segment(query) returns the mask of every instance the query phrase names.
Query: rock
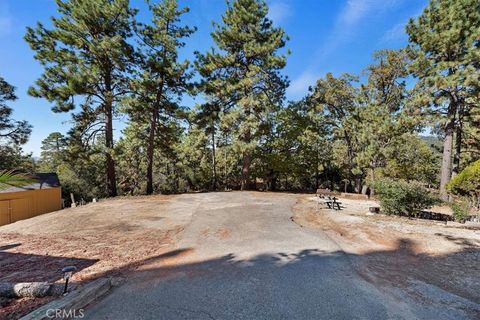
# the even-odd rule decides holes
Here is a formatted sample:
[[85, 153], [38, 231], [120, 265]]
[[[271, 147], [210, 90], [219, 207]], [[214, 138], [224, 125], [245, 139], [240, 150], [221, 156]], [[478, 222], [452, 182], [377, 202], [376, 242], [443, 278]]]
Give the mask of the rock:
[[61, 295], [63, 292], [64, 285], [59, 283], [35, 282], [28, 282], [26, 283], [0, 283], [0, 297], [9, 298], [36, 297], [54, 296]]

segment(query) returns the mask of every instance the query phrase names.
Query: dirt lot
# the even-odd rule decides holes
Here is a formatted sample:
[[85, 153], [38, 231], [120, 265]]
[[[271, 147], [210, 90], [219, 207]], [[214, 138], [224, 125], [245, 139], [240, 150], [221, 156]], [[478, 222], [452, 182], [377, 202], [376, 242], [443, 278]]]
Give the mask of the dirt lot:
[[314, 197], [301, 197], [295, 207], [294, 221], [303, 226], [322, 230], [335, 240], [344, 251], [360, 258], [355, 260], [357, 271], [370, 282], [387, 289], [393, 287], [406, 287], [419, 280], [423, 283], [430, 284], [480, 304], [480, 226], [473, 224], [466, 225], [453, 222], [443, 222], [414, 219], [379, 214], [371, 215], [367, 214], [369, 206], [379, 206], [374, 201], [341, 199], [345, 208], [340, 211], [329, 210]]
[[[313, 246], [302, 239], [304, 232], [290, 221], [305, 227], [324, 231], [347, 255], [362, 278], [391, 294], [392, 288], [403, 288], [402, 294], [414, 287], [411, 294], [428, 300], [430, 285], [444, 290], [446, 299], [450, 293], [480, 304], [480, 229], [473, 226], [386, 216], [382, 215], [367, 216], [368, 207], [377, 204], [364, 200], [341, 200], [345, 208], [341, 211], [333, 211], [322, 208], [311, 195], [290, 195], [263, 193], [218, 193], [193, 195], [120, 198], [51, 213], [5, 226], [0, 228], [0, 281], [20, 282], [33, 281], [60, 281], [60, 268], [74, 264], [78, 269], [73, 281], [82, 283], [103, 276], [121, 276], [156, 257], [171, 251], [183, 240], [184, 247], [198, 247], [192, 256], [199, 257], [202, 248], [207, 253], [230, 253], [238, 249], [243, 255], [259, 249], [262, 243], [266, 248], [286, 251], [285, 247], [291, 246], [291, 250]], [[0, 318], [14, 319], [49, 300], [45, 298], [11, 301], [0, 310]], [[292, 204], [297, 199], [291, 220], [278, 214], [284, 208], [280, 205], [288, 196]], [[290, 231], [298, 229], [300, 233], [293, 242]], [[177, 256], [164, 263], [175, 265]], [[316, 237], [309, 238], [316, 245], [321, 246]], [[276, 232], [281, 227], [289, 232]], [[288, 204], [287, 217], [291, 214]]]
[[[0, 282], [58, 281], [61, 277], [60, 268], [74, 264], [79, 270], [74, 276], [74, 282], [84, 282], [103, 276], [120, 276], [148, 258], [165, 252], [178, 234], [183, 231], [182, 218], [187, 219], [189, 213], [182, 209], [182, 202], [176, 201], [172, 202], [172, 196], [153, 196], [110, 200], [75, 208], [71, 208], [11, 224], [0, 228]], [[48, 298], [43, 299], [26, 299], [14, 301], [0, 309], [0, 320], [7, 317], [14, 318], [46, 302]]]

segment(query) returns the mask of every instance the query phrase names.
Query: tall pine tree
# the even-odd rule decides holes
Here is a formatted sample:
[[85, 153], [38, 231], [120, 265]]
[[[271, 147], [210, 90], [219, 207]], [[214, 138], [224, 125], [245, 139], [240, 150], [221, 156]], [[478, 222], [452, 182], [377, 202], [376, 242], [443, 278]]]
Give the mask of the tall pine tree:
[[203, 88], [207, 95], [215, 96], [221, 103], [222, 111], [230, 113], [234, 119], [236, 147], [241, 154], [241, 188], [246, 189], [250, 187], [250, 171], [253, 155], [259, 138], [262, 134], [267, 112], [273, 107], [279, 105], [283, 99], [287, 81], [278, 73], [286, 65], [286, 56], [278, 53], [279, 49], [284, 48], [287, 37], [282, 29], [273, 26], [271, 21], [267, 18], [268, 8], [264, 0], [236, 0], [228, 3], [227, 11], [222, 18], [222, 24], [214, 24], [215, 31], [211, 34], [217, 47], [204, 55], [198, 54], [197, 67], [204, 79]]
[[135, 10], [129, 9], [129, 0], [56, 0], [59, 17], [51, 17], [53, 28], [48, 30], [39, 22], [35, 28], [27, 28], [25, 39], [35, 52], [35, 57], [44, 66], [44, 73], [29, 90], [29, 94], [35, 97], [42, 97], [55, 104], [52, 110], [56, 112], [70, 112], [80, 105], [81, 109], [73, 118], [76, 126], [84, 134], [91, 130], [103, 132], [105, 137], [105, 163], [107, 195], [117, 196], [115, 165], [112, 151], [114, 146], [113, 129], [113, 119], [118, 101], [127, 93], [127, 72], [132, 59], [133, 49], [128, 40], [131, 36]]
[[469, 112], [475, 105], [471, 95], [478, 89], [480, 81], [480, 70], [478, 66], [480, 55], [479, 51], [480, 17], [480, 2], [476, 0], [431, 0], [429, 5], [417, 19], [411, 19], [406, 28], [411, 43], [409, 49], [414, 60], [412, 64], [412, 72], [418, 80], [416, 85], [417, 105], [427, 106], [426, 113], [433, 113], [437, 119], [437, 123], [443, 127], [444, 136], [440, 188], [441, 197], [446, 201], [448, 197], [445, 185], [450, 179], [453, 172], [459, 172], [461, 146], [463, 133], [462, 123]]
[[178, 49], [184, 46], [183, 39], [190, 36], [196, 29], [180, 25], [180, 17], [190, 10], [186, 8], [179, 9], [177, 0], [164, 0], [155, 5], [149, 4], [152, 15], [152, 24], [139, 25], [137, 33], [139, 37], [138, 55], [139, 59], [138, 77], [131, 84], [135, 99], [130, 101], [128, 111], [133, 125], [147, 125], [148, 129], [147, 159], [146, 188], [146, 193], [150, 195], [153, 191], [153, 174], [154, 150], [161, 135], [159, 131], [163, 129], [162, 122], [170, 117], [174, 117], [178, 106], [178, 100], [190, 87], [188, 80], [192, 77], [188, 69], [190, 65], [189, 61], [179, 61], [178, 54]]

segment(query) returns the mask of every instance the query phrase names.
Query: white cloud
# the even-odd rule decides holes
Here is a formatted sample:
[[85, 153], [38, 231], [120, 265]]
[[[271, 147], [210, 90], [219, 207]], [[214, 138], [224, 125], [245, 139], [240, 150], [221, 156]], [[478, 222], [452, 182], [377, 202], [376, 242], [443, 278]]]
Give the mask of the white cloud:
[[287, 91], [289, 98], [299, 97], [307, 93], [308, 87], [314, 85], [316, 82], [324, 73], [318, 71], [322, 63], [328, 61], [328, 57], [333, 54], [341, 46], [347, 43], [353, 39], [359, 30], [359, 26], [368, 19], [384, 14], [393, 9], [402, 2], [407, 0], [348, 0], [336, 18], [334, 27], [329, 37], [322, 46], [317, 49], [314, 59], [296, 79], [292, 80]]
[[402, 22], [395, 25], [391, 28], [385, 32], [381, 39], [381, 42], [386, 43], [393, 41], [401, 40], [406, 39], [406, 34], [405, 30], [406, 22]]
[[301, 73], [298, 77], [291, 81], [289, 88], [287, 89], [287, 93], [291, 98], [295, 97], [299, 97], [305, 95], [307, 92], [309, 87], [315, 85], [316, 81], [320, 78], [320, 76], [309, 71], [303, 71], [305, 72]]
[[369, 17], [371, 15], [376, 15], [394, 7], [398, 4], [405, 0], [348, 0], [345, 6], [337, 18], [337, 27], [353, 27], [359, 23], [364, 19]]
[[277, 24], [281, 23], [283, 21], [291, 15], [291, 8], [287, 3], [278, 1], [276, 1], [269, 4], [268, 18], [275, 22]]
[[365, 21], [383, 14], [387, 11], [391, 10], [405, 0], [348, 0], [345, 5], [336, 18], [336, 22], [330, 37], [318, 51], [319, 56], [316, 59], [325, 59], [330, 54], [334, 52], [340, 46], [355, 38], [356, 35], [360, 29], [360, 25]]
[[349, 0], [346, 5], [341, 12], [337, 19], [337, 24], [345, 26], [351, 26], [355, 24], [363, 18], [367, 14], [371, 7], [372, 0]]

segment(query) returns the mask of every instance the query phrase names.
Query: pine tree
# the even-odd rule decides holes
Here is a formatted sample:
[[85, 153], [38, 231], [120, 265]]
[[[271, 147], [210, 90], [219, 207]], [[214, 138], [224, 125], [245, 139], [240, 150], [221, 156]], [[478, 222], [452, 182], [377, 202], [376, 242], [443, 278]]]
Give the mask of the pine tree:
[[359, 110], [359, 90], [354, 83], [358, 81], [357, 77], [347, 74], [335, 78], [331, 73], [327, 73], [324, 79], [318, 79], [315, 87], [311, 89], [311, 93], [307, 98], [307, 102], [313, 110], [325, 116], [326, 125], [328, 126], [328, 133], [335, 144], [333, 148], [338, 167], [344, 167], [346, 172], [346, 179], [354, 179], [357, 193], [361, 191], [362, 181], [364, 177], [363, 173], [357, 170], [357, 155], [360, 150], [360, 146], [357, 137], [356, 126]]
[[374, 54], [374, 63], [367, 68], [368, 80], [366, 84], [361, 86], [359, 106], [355, 124], [356, 137], [359, 148], [356, 157], [357, 169], [363, 172], [369, 169], [371, 185], [375, 182], [376, 169], [386, 166], [386, 154], [389, 147], [404, 134], [413, 132], [419, 125], [420, 119], [411, 116], [407, 111], [406, 105], [408, 93], [405, 81], [408, 74], [407, 70], [408, 60], [403, 50], [380, 50]]
[[64, 157], [63, 153], [67, 147], [67, 140], [65, 136], [59, 132], [53, 132], [48, 135], [42, 142], [41, 149], [40, 170], [47, 171], [56, 172], [57, 168], [61, 163]]
[[[412, 64], [412, 72], [418, 80], [416, 87], [417, 98], [416, 105], [426, 106], [426, 114], [431, 113], [436, 114], [438, 123], [442, 125], [444, 134], [440, 189], [441, 196], [445, 201], [448, 197], [445, 186], [453, 173], [459, 172], [461, 146], [462, 142], [462, 122], [469, 110], [476, 105], [472, 100], [472, 93], [476, 91], [479, 85], [480, 73], [478, 66], [479, 57], [480, 11], [480, 2], [476, 0], [431, 0], [429, 5], [418, 18], [410, 20], [406, 28], [410, 41], [409, 50], [414, 60]], [[455, 144], [455, 152], [451, 149], [456, 135]], [[452, 169], [452, 153], [454, 154]]]
[[15, 94], [15, 88], [6, 81], [0, 76], [0, 142], [5, 141], [15, 144], [23, 144], [27, 142], [31, 132], [32, 126], [26, 121], [16, 121], [10, 118], [13, 111], [11, 107], [6, 104], [9, 101], [15, 101], [17, 98]]
[[158, 131], [162, 129], [161, 123], [164, 118], [174, 117], [178, 107], [178, 101], [182, 94], [191, 89], [188, 80], [192, 77], [189, 71], [190, 61], [179, 61], [178, 54], [178, 49], [184, 46], [183, 39], [189, 37], [196, 29], [180, 25], [180, 17], [190, 10], [186, 8], [179, 9], [177, 0], [164, 0], [155, 5], [149, 4], [152, 15], [152, 24], [140, 24], [138, 28], [139, 46], [137, 51], [139, 58], [138, 78], [130, 83], [136, 99], [129, 104], [128, 113], [133, 124], [139, 124], [148, 123], [147, 170], [147, 177], [146, 193], [150, 195], [153, 191], [153, 168], [155, 144], [160, 135]]
[[51, 17], [53, 29], [47, 29], [39, 22], [35, 28], [27, 28], [25, 39], [35, 52], [35, 57], [44, 66], [44, 73], [29, 90], [29, 94], [35, 97], [42, 97], [55, 104], [52, 110], [56, 112], [68, 112], [73, 110], [79, 105], [82, 109], [73, 117], [77, 129], [81, 130], [82, 134], [89, 135], [89, 131], [104, 133], [106, 185], [108, 196], [117, 196], [115, 165], [112, 153], [114, 145], [113, 130], [113, 119], [118, 101], [127, 93], [127, 76], [132, 57], [133, 49], [129, 41], [132, 34], [132, 28], [135, 11], [129, 8], [128, 0], [56, 0], [59, 17]]
[[209, 101], [199, 106], [197, 111], [195, 115], [195, 121], [198, 127], [204, 129], [206, 135], [210, 137], [211, 148], [212, 166], [212, 180], [211, 189], [216, 190], [218, 186], [217, 170], [216, 141], [217, 130], [219, 119], [219, 114], [220, 110], [218, 102], [213, 101]]
[[258, 138], [262, 135], [267, 112], [282, 101], [287, 82], [278, 72], [286, 65], [286, 55], [278, 55], [278, 50], [284, 47], [287, 39], [285, 33], [281, 28], [273, 27], [272, 22], [267, 18], [268, 8], [264, 0], [236, 0], [228, 3], [227, 9], [222, 18], [222, 24], [214, 24], [215, 29], [212, 36], [217, 48], [211, 50], [204, 55], [198, 54], [197, 67], [204, 80], [202, 86], [207, 95], [215, 96], [220, 102], [222, 111], [230, 113], [234, 118], [236, 146], [242, 155], [241, 189], [246, 189], [250, 187], [250, 169]]
[[20, 147], [28, 141], [33, 127], [26, 121], [17, 121], [12, 119], [11, 116], [13, 111], [12, 108], [7, 105], [7, 102], [15, 101], [17, 97], [15, 94], [15, 87], [11, 85], [0, 76], [0, 170], [12, 170], [33, 171], [31, 155], [25, 155]]

